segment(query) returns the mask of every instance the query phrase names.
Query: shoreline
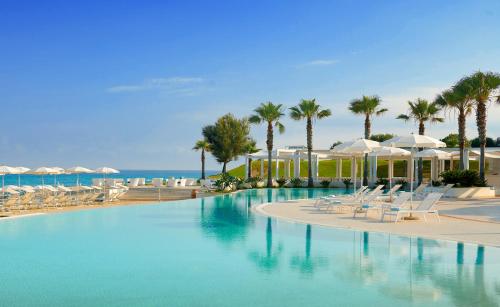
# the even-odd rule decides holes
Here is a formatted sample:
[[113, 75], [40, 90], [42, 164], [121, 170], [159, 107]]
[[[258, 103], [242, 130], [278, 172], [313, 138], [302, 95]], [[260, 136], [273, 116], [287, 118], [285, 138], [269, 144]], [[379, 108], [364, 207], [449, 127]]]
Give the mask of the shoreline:
[[409, 237], [417, 237], [447, 241], [452, 242], [460, 242], [470, 244], [483, 245], [493, 247], [500, 247], [500, 222], [491, 221], [457, 216], [440, 213], [441, 222], [437, 222], [434, 216], [429, 216], [427, 223], [422, 220], [414, 221], [402, 221], [397, 223], [386, 221], [381, 223], [379, 218], [370, 214], [366, 220], [363, 215], [355, 219], [352, 218], [352, 213], [327, 213], [321, 214], [315, 210], [310, 212], [314, 200], [293, 200], [288, 202], [268, 203], [261, 204], [252, 209], [258, 214], [294, 223], [315, 225], [325, 227], [356, 231], [365, 231], [378, 233], [391, 234]]

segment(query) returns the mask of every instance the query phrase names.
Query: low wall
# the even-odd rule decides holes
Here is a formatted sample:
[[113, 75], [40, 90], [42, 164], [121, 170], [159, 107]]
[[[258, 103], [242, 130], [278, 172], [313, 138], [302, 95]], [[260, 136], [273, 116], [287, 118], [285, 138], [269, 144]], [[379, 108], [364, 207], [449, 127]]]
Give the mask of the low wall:
[[160, 200], [164, 201], [173, 200], [187, 199], [192, 198], [191, 196], [192, 190], [196, 190], [199, 192], [200, 187], [180, 187], [176, 188], [168, 187], [162, 187], [159, 189], [156, 187], [135, 187], [129, 189], [119, 200], [132, 201], [156, 201]]
[[453, 188], [448, 191], [445, 195], [445, 197], [454, 198], [464, 199], [471, 198], [494, 198], [495, 196], [495, 188], [491, 187], [472, 187], [468, 188]]

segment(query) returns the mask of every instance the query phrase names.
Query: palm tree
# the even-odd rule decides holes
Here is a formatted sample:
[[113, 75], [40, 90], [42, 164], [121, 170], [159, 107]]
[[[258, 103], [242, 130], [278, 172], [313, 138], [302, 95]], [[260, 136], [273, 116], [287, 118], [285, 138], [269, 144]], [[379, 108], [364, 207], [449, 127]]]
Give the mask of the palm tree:
[[446, 109], [453, 110], [458, 112], [458, 134], [460, 153], [460, 169], [465, 169], [465, 165], [464, 152], [466, 140], [466, 118], [473, 112], [474, 102], [471, 98], [471, 94], [470, 87], [463, 84], [458, 83], [450, 89], [437, 96], [435, 103]]
[[209, 152], [210, 151], [210, 147], [208, 142], [204, 139], [202, 140], [198, 140], [193, 148], [193, 150], [197, 151], [201, 150], [201, 162], [202, 168], [201, 173], [201, 179], [205, 179], [205, 152]]
[[[419, 135], [425, 135], [425, 122], [434, 123], [440, 123], [444, 121], [443, 118], [438, 116], [440, 109], [439, 105], [434, 102], [430, 103], [424, 99], [419, 98], [414, 102], [408, 101], [409, 108], [408, 115], [401, 114], [396, 118], [408, 121], [412, 119], [418, 124], [419, 128]], [[423, 161], [420, 157], [418, 164], [418, 181], [420, 185], [423, 177]]]
[[[380, 108], [381, 101], [378, 96], [364, 96], [360, 99], [355, 99], [350, 102], [349, 109], [352, 113], [365, 116], [364, 131], [364, 139], [370, 139], [371, 133], [371, 119], [374, 115], [379, 116], [383, 114], [389, 110], [385, 108]], [[368, 185], [368, 154], [365, 154], [363, 185]]]
[[268, 153], [268, 173], [267, 184], [268, 188], [272, 188], [272, 156], [274, 132], [273, 130], [274, 126], [278, 128], [279, 134], [284, 133], [285, 127], [279, 120], [284, 114], [283, 108], [281, 104], [276, 105], [271, 102], [263, 103], [253, 111], [256, 113], [252, 115], [249, 119], [250, 123], [259, 124], [263, 122], [267, 124], [267, 138], [266, 142]]
[[295, 120], [299, 120], [306, 119], [307, 144], [308, 156], [308, 187], [313, 187], [312, 168], [312, 147], [313, 125], [313, 120], [325, 118], [331, 115], [331, 109], [324, 109], [322, 110], [320, 105], [316, 104], [315, 99], [309, 100], [303, 100], [297, 106], [290, 108], [290, 114], [291, 118]]
[[480, 161], [479, 165], [480, 171], [480, 178], [484, 183], [485, 179], [485, 158], [486, 136], [487, 108], [488, 103], [494, 100], [500, 104], [500, 95], [497, 94], [500, 87], [500, 74], [489, 72], [484, 73], [479, 71], [471, 75], [460, 80], [458, 84], [469, 88], [472, 94], [472, 98], [476, 111], [476, 122], [478, 130], [478, 134], [480, 143]]

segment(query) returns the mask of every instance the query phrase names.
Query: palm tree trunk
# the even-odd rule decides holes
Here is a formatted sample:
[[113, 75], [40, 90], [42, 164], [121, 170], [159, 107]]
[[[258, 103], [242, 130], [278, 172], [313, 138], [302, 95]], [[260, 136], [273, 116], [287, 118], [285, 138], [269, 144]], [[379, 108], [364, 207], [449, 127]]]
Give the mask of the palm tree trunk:
[[223, 163], [222, 173], [225, 174], [226, 172], [227, 162], [226, 161], [224, 162]]
[[266, 141], [268, 153], [268, 175], [267, 186], [268, 188], [272, 188], [272, 159], [273, 139], [273, 129], [272, 122], [268, 122], [267, 133], [267, 141]]
[[[363, 179], [363, 185], [366, 186], [368, 185], [368, 153], [366, 153], [364, 157]], [[371, 130], [371, 125], [370, 118], [369, 114], [366, 114], [365, 121], [365, 139], [369, 139], [370, 138]]]
[[485, 181], [485, 157], [486, 135], [486, 103], [478, 101], [476, 112], [476, 119], [478, 130], [478, 134], [480, 145], [480, 151], [479, 172], [480, 180]]
[[248, 178], [252, 178], [252, 158], [248, 158], [248, 162], [249, 166], [248, 171]]
[[[423, 179], [423, 159], [421, 158], [419, 158], [418, 163], [418, 178], [417, 180], [419, 186], [422, 183]], [[425, 126], [423, 121], [420, 121], [419, 124], [419, 135], [425, 135]], [[419, 149], [420, 152], [423, 149]]]
[[459, 110], [458, 121], [458, 131], [459, 143], [460, 159], [460, 163], [459, 168], [462, 170], [466, 169], [465, 168], [465, 159], [464, 155], [465, 145], [465, 139], [466, 121], [465, 110], [461, 109]]
[[314, 186], [312, 174], [312, 160], [311, 162], [312, 156], [312, 138], [313, 134], [312, 127], [312, 120], [309, 116], [307, 119], [307, 139], [308, 159], [308, 187], [312, 188]]
[[205, 151], [206, 150], [202, 149], [201, 154], [201, 160], [202, 170], [201, 179], [205, 179]]

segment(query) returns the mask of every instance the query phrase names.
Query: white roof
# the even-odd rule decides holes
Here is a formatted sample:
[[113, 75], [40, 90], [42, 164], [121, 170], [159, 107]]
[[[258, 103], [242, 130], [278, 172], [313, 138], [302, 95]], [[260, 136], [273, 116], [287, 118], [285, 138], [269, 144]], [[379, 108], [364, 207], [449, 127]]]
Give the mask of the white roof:
[[397, 136], [385, 141], [380, 144], [383, 146], [397, 147], [408, 148], [414, 148], [412, 147], [421, 148], [435, 148], [446, 147], [445, 143], [437, 139], [428, 136], [415, 134], [411, 134], [406, 136]]

